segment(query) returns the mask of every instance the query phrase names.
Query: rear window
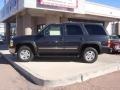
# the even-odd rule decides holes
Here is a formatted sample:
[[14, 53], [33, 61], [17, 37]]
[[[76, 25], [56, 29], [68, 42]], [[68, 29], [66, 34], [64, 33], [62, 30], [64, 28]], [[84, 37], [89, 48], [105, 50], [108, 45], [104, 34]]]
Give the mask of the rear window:
[[92, 25], [86, 24], [85, 27], [87, 31], [90, 35], [106, 35], [106, 33], [102, 26], [98, 25]]

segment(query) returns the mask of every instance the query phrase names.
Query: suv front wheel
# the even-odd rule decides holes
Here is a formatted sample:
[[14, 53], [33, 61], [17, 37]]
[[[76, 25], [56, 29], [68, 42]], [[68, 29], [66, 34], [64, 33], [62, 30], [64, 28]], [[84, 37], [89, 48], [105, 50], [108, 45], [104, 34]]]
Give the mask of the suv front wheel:
[[24, 62], [29, 62], [29, 61], [33, 60], [34, 56], [34, 55], [30, 48], [26, 46], [22, 46], [22, 48], [21, 46], [17, 53], [18, 60]]
[[82, 56], [82, 60], [86, 63], [93, 63], [97, 60], [98, 56], [98, 53], [96, 49], [91, 47], [88, 47], [83, 51]]

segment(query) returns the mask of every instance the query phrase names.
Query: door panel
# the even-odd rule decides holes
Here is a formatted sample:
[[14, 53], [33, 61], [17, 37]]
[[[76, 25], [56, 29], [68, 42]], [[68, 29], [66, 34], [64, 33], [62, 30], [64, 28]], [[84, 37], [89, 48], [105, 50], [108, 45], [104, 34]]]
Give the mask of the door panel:
[[44, 32], [44, 37], [39, 38], [37, 41], [38, 50], [40, 54], [52, 54], [59, 53], [63, 50], [63, 46], [61, 45], [63, 45], [63, 41], [61, 40], [63, 40], [62, 35], [62, 30], [61, 25], [50, 25], [49, 28], [47, 28]]
[[60, 51], [56, 49], [58, 48], [62, 48], [62, 46], [61, 37], [56, 36], [58, 37], [54, 36], [52, 37], [46, 37], [42, 38], [44, 39], [42, 42], [40, 38], [39, 43], [39, 48], [38, 46], [39, 53], [53, 53], [58, 52]]
[[83, 33], [84, 33], [80, 25], [78, 24], [69, 24], [65, 26], [66, 31], [65, 29], [66, 33], [65, 31], [64, 42], [64, 48], [66, 49], [66, 53], [78, 53], [79, 50], [78, 49], [81, 44], [82, 43], [84, 38], [83, 37]]
[[71, 53], [69, 52], [74, 53], [76, 53], [74, 52], [78, 53], [78, 49], [81, 44], [81, 43], [83, 39], [83, 37], [81, 36], [65, 36], [64, 39], [64, 47], [66, 50], [66, 52]]

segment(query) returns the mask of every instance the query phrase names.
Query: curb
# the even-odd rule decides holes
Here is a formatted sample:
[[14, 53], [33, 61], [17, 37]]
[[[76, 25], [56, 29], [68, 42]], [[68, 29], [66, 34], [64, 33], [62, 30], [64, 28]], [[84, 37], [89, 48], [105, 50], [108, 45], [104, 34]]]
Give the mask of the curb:
[[[40, 79], [35, 77], [31, 74], [18, 65], [12, 61], [10, 60], [1, 53], [0, 53], [13, 67], [22, 75], [27, 79], [33, 83], [39, 85], [39, 83], [42, 85], [43, 85], [43, 80]], [[38, 81], [39, 81], [40, 82], [38, 82]]]
[[66, 79], [52, 80], [46, 80], [38, 78], [32, 74], [30, 72], [32, 71], [28, 72], [28, 70], [23, 69], [23, 68], [11, 60], [7, 57], [5, 57], [1, 52], [1, 54], [14, 68], [22, 75], [28, 80], [37, 85], [44, 86], [52, 87], [63, 86], [72, 84], [78, 82], [82, 82], [81, 79], [82, 75], [80, 74], [72, 77], [64, 78]]
[[105, 67], [98, 71], [99, 70], [92, 71], [94, 72], [89, 72], [82, 74], [82, 81], [84, 81], [94, 78], [105, 75], [109, 74], [113, 72], [118, 71], [120, 70], [119, 68], [119, 64], [115, 64]]
[[120, 64], [118, 63], [113, 64], [109, 66], [104, 67], [98, 71], [98, 70], [91, 71], [86, 73], [79, 74], [75, 76], [70, 77], [57, 80], [45, 80], [41, 78], [38, 78], [37, 75], [34, 74], [33, 76], [32, 72], [28, 69], [28, 71], [26, 68], [26, 70], [21, 66], [17, 64], [8, 57], [5, 57], [1, 52], [1, 54], [14, 68], [22, 75], [27, 79], [33, 83], [41, 86], [46, 86], [50, 87], [63, 86], [76, 83], [79, 82], [77, 83], [83, 82], [90, 79], [104, 75], [117, 71], [119, 71], [120, 69]]

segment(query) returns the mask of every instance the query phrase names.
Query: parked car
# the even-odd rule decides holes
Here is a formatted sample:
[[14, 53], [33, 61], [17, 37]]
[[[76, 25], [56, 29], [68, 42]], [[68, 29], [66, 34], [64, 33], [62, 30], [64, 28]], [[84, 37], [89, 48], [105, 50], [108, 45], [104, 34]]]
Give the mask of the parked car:
[[110, 51], [110, 49], [108, 45], [108, 38], [109, 38], [104, 29], [103, 26], [97, 24], [79, 23], [64, 23], [62, 24], [50, 24], [45, 27], [41, 32], [36, 35], [26, 36], [22, 36], [13, 38], [10, 42], [10, 47], [9, 51], [14, 54], [15, 53], [17, 53], [17, 56], [20, 61], [28, 62], [29, 61], [33, 60], [35, 56], [50, 55], [52, 56], [57, 55], [75, 55], [80, 57], [80, 60], [82, 60], [87, 63], [92, 63], [96, 61], [98, 57], [98, 54], [107, 53], [111, 52]]
[[112, 36], [108, 36], [110, 37], [109, 42], [109, 47], [112, 48], [112, 53], [120, 52], [120, 38], [116, 35], [110, 35]]
[[4, 43], [5, 39], [3, 35], [0, 35], [0, 43]]
[[117, 35], [119, 38], [120, 40], [120, 35]]

